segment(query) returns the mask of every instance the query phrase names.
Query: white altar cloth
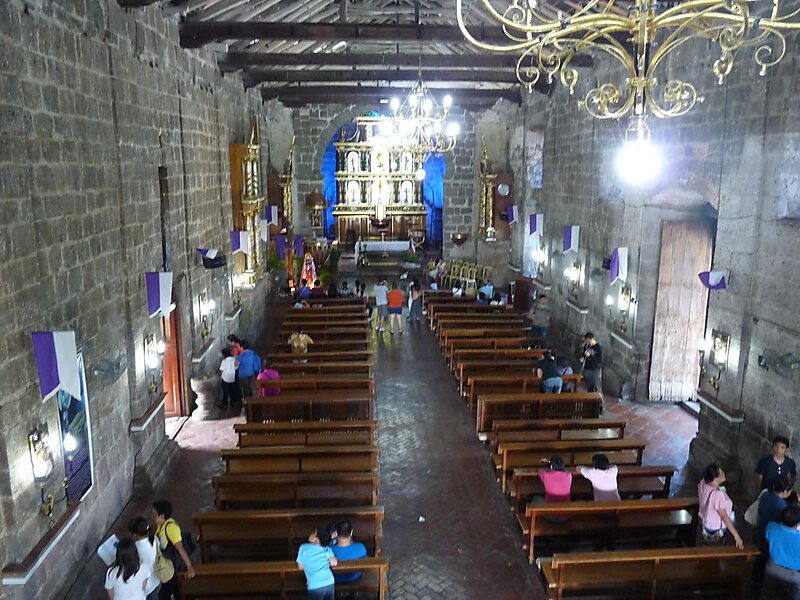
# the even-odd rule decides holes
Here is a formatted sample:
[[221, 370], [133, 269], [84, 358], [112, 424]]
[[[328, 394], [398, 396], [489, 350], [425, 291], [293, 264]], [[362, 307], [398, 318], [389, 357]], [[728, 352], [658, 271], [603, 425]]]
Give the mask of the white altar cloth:
[[410, 241], [358, 241], [355, 246], [355, 258], [356, 264], [359, 264], [359, 258], [361, 253], [366, 252], [403, 252], [411, 250], [411, 245]]

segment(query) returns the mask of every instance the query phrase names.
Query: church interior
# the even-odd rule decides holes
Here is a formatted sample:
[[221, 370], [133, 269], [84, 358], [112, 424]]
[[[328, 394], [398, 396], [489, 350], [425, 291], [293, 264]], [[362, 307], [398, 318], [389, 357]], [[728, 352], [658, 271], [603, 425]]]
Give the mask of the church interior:
[[793, 456], [799, 444], [800, 328], [790, 305], [800, 292], [800, 3], [778, 0], [5, 0], [0, 3], [0, 298], [0, 380], [8, 389], [0, 399], [0, 600], [319, 598], [336, 599], [800, 598], [800, 522]]

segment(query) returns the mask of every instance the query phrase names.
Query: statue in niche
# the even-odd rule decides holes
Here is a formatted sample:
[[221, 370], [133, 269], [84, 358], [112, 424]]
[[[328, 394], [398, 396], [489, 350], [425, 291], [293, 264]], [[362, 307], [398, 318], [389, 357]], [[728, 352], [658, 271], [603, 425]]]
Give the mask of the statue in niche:
[[373, 170], [375, 172], [384, 173], [389, 171], [389, 160], [387, 155], [384, 150], [380, 150], [374, 153]]
[[360, 203], [360, 186], [359, 182], [355, 181], [348, 181], [346, 188], [346, 205], [355, 205]]
[[401, 171], [405, 173], [409, 173], [414, 171], [413, 166], [413, 160], [412, 156], [410, 152], [403, 152], [401, 159], [401, 165], [402, 163]]
[[358, 152], [350, 152], [347, 156], [347, 172], [354, 173], [359, 171], [359, 156]]
[[403, 205], [410, 205], [414, 204], [414, 187], [412, 181], [404, 181], [401, 183], [400, 200]]

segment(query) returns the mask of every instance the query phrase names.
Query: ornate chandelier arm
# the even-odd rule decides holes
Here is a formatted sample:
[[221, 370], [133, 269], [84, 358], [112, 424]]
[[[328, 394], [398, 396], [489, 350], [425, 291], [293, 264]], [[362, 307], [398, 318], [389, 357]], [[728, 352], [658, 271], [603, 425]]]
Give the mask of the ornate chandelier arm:
[[467, 41], [477, 48], [491, 52], [510, 53], [524, 50], [534, 43], [533, 41], [527, 41], [503, 46], [494, 44], [490, 44], [477, 40], [469, 31], [466, 26], [463, 15], [463, 0], [456, 0], [456, 13], [458, 25]]
[[[499, 24], [524, 33], [545, 34], [569, 28], [573, 26], [583, 29], [584, 24], [594, 25], [598, 23], [616, 24], [624, 29], [630, 29], [632, 21], [626, 16], [611, 14], [606, 10], [593, 14], [583, 14], [579, 13], [562, 20], [545, 18], [531, 9], [524, 9], [515, 4], [508, 8], [506, 12], [530, 13], [537, 16], [536, 24], [529, 25], [507, 17], [496, 10], [491, 4], [490, 0], [481, 0], [486, 10]], [[598, 0], [592, 0], [589, 4], [593, 6], [598, 3]], [[462, 0], [457, 0], [457, 9], [462, 5]]]

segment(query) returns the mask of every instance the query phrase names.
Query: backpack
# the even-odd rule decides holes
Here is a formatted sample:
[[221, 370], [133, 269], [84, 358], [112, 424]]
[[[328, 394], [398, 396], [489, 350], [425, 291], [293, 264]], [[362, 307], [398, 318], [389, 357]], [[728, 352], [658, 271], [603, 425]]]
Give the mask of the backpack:
[[[163, 553], [173, 564], [176, 572], [185, 571], [186, 567], [183, 560], [174, 544], [167, 537], [167, 546]], [[181, 530], [181, 542], [186, 553], [190, 557], [196, 548], [196, 544], [192, 538], [191, 533]], [[170, 517], [165, 524], [165, 535], [166, 533], [166, 528], [170, 523], [179, 528], [178, 524]]]

